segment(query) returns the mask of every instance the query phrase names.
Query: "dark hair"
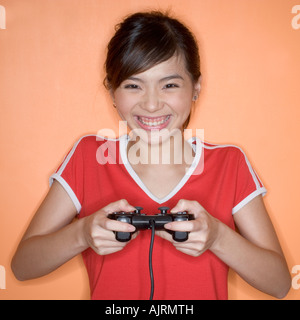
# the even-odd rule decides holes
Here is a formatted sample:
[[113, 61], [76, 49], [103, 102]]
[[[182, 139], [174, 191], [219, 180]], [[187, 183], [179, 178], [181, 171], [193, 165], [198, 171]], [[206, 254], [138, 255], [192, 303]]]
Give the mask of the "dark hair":
[[143, 72], [158, 64], [167, 60], [176, 54], [181, 54], [185, 59], [186, 69], [195, 83], [200, 77], [200, 60], [197, 42], [191, 32], [184, 24], [164, 13], [154, 11], [152, 12], [146, 12], [136, 13], [127, 17], [124, 21], [117, 25], [115, 34], [109, 43], [106, 62], [105, 61], [106, 77], [104, 83], [107, 88], [115, 90], [125, 80], [135, 74]]

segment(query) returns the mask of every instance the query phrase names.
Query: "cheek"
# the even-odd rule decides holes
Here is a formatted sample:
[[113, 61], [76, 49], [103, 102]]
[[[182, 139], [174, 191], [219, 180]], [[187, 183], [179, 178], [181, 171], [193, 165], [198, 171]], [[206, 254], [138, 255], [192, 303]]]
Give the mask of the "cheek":
[[191, 99], [187, 98], [187, 96], [185, 95], [183, 96], [178, 96], [174, 102], [173, 101], [174, 110], [177, 114], [178, 115], [184, 116], [184, 117], [189, 115], [191, 110], [192, 104]]
[[129, 114], [132, 107], [134, 103], [133, 99], [125, 95], [117, 94], [119, 95], [115, 95], [115, 103], [118, 111], [120, 115], [125, 115]]

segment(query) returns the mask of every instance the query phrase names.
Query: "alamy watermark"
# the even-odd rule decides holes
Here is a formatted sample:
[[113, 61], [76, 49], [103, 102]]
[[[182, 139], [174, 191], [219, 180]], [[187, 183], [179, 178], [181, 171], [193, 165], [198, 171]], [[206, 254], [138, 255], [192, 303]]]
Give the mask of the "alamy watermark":
[[297, 14], [292, 18], [291, 24], [293, 29], [297, 30], [300, 29], [300, 5], [295, 5], [294, 7], [293, 5], [292, 12], [293, 14]]
[[6, 11], [4, 6], [0, 5], [0, 29], [6, 29]]
[[[119, 121], [119, 132], [115, 133], [112, 129], [102, 129], [97, 132], [97, 141], [104, 141], [97, 150], [96, 158], [99, 164], [119, 164], [129, 160], [132, 165], [143, 164], [185, 164], [189, 166], [195, 166], [194, 170], [192, 174], [197, 175], [203, 172], [204, 164], [204, 155], [202, 152], [202, 144], [204, 140], [204, 129], [197, 129], [193, 138], [193, 129], [184, 129], [183, 132], [179, 129], [175, 129], [169, 130], [165, 128], [160, 130], [155, 129], [148, 131], [141, 129], [132, 129], [127, 136], [127, 142], [125, 142], [127, 147], [127, 157], [122, 157], [121, 152], [117, 158], [117, 145], [115, 142], [118, 138], [123, 136], [127, 129], [127, 121]], [[197, 156], [199, 161], [194, 161]]]
[[3, 289], [3, 290], [6, 289], [6, 271], [4, 266], [0, 265], [0, 290]]
[[300, 288], [300, 265], [297, 265], [293, 266], [292, 270], [292, 274], [296, 274], [296, 275], [292, 277], [292, 288], [296, 290], [299, 290]]

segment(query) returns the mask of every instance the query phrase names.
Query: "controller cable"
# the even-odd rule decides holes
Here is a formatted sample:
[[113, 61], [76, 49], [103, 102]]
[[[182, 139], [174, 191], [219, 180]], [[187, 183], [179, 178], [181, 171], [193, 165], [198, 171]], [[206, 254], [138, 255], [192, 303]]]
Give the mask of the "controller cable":
[[150, 220], [149, 222], [151, 227], [151, 238], [149, 252], [149, 266], [150, 276], [151, 286], [150, 299], [148, 300], [153, 300], [154, 288], [154, 279], [152, 261], [152, 257], [154, 241], [155, 231], [155, 222], [154, 220]]

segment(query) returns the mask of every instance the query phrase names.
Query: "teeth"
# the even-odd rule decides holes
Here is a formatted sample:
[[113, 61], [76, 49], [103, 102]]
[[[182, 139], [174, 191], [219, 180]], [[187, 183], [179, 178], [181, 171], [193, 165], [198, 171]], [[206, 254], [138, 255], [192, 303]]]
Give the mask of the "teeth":
[[164, 123], [169, 120], [170, 116], [166, 116], [168, 117], [164, 117], [159, 120], [159, 119], [154, 120], [150, 120], [149, 118], [138, 117], [138, 120], [145, 125], [150, 126], [154, 126], [152, 127], [162, 125]]

